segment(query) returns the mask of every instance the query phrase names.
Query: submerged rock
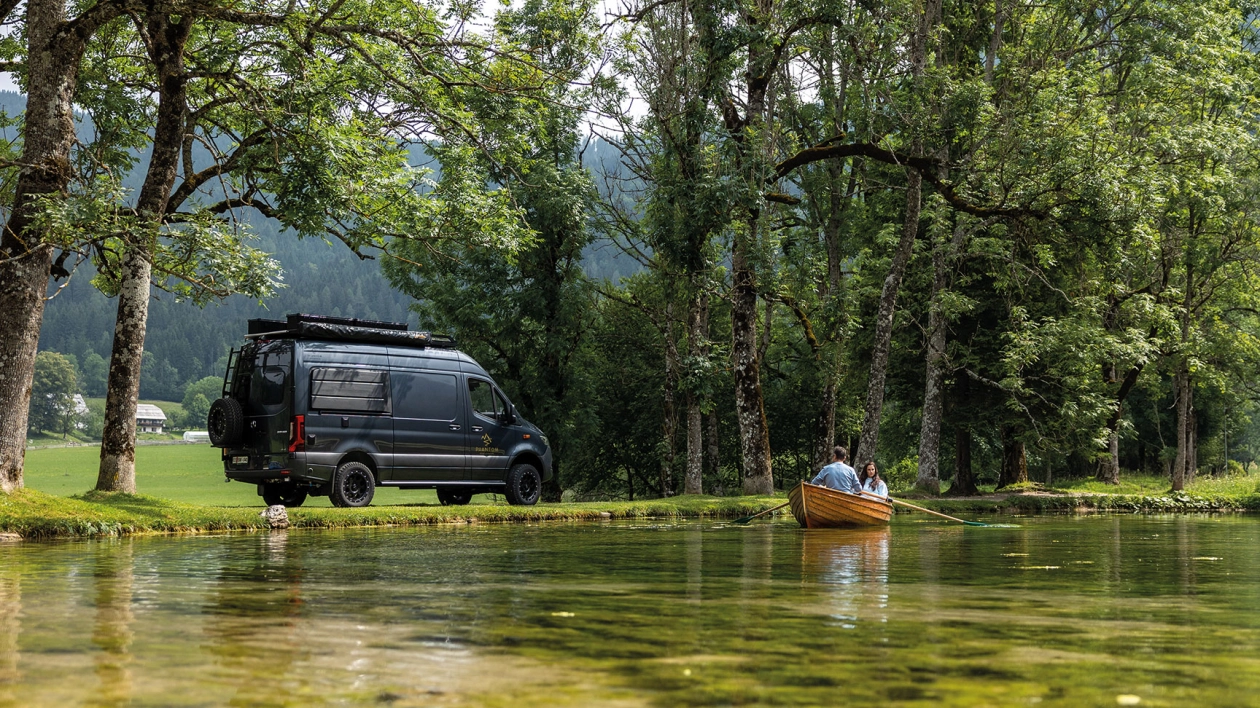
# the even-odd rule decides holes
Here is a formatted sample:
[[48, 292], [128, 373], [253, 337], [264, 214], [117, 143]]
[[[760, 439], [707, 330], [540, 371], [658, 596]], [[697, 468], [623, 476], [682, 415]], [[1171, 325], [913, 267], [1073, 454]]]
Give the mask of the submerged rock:
[[282, 505], [273, 505], [268, 507], [260, 513], [260, 517], [264, 518], [271, 529], [286, 529], [290, 526], [286, 507]]

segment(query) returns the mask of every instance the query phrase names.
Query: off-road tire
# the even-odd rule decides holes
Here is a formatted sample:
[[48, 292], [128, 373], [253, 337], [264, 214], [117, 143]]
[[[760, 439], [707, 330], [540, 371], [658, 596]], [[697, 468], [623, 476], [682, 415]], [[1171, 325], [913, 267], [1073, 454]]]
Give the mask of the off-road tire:
[[240, 403], [234, 398], [226, 397], [217, 399], [212, 402], [207, 418], [207, 428], [210, 441], [212, 446], [222, 448], [237, 446], [242, 442], [244, 427], [244, 414]]
[[443, 506], [456, 505], [467, 505], [471, 500], [472, 493], [465, 491], [448, 490], [438, 489], [437, 496], [439, 501]]
[[337, 468], [330, 485], [329, 495], [331, 503], [338, 507], [365, 507], [369, 505], [374, 495], [375, 483], [372, 471], [366, 464], [356, 461], [351, 461], [343, 464]]
[[527, 463], [520, 463], [513, 466], [507, 475], [506, 496], [511, 505], [534, 505], [540, 498], [542, 483], [541, 477], [537, 469]]
[[308, 490], [304, 488], [298, 488], [291, 484], [266, 484], [263, 488], [263, 500], [269, 506], [280, 505], [290, 508], [299, 507], [307, 500]]

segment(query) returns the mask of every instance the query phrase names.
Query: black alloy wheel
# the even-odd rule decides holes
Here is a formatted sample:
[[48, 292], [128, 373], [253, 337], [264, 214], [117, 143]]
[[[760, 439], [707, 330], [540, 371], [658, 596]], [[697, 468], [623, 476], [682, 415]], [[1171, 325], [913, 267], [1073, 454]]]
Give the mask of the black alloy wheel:
[[440, 489], [437, 492], [437, 496], [440, 503], [445, 506], [454, 505], [466, 505], [471, 502], [472, 492], [444, 490]]
[[532, 465], [521, 463], [512, 467], [508, 474], [507, 481], [506, 496], [511, 505], [533, 505], [539, 500], [542, 482], [539, 473]]
[[367, 465], [361, 462], [354, 461], [343, 464], [339, 467], [333, 477], [329, 496], [333, 505], [339, 507], [350, 507], [354, 508], [368, 506], [374, 496], [375, 484], [373, 473]]
[[238, 445], [242, 440], [244, 428], [244, 414], [240, 403], [234, 398], [226, 397], [215, 400], [211, 405], [207, 418], [207, 430], [212, 446], [223, 448]]
[[299, 507], [307, 500], [308, 492], [306, 488], [298, 488], [291, 484], [265, 484], [263, 491], [263, 499], [268, 506], [280, 505], [293, 508]]

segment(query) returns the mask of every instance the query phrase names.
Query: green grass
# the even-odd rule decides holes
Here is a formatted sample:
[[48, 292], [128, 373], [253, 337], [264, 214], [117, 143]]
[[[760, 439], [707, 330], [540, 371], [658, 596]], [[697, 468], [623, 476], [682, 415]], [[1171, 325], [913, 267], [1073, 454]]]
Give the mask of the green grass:
[[[263, 505], [254, 485], [237, 482], [225, 483], [219, 450], [204, 444], [140, 446], [136, 447], [136, 480], [138, 493], [186, 504], [213, 506], [246, 506], [259, 507]], [[58, 496], [78, 495], [95, 488], [100, 452], [98, 447], [72, 448], [28, 449], [26, 457], [25, 483], [28, 488]], [[377, 505], [437, 503], [435, 493], [430, 490], [405, 490], [378, 488], [373, 504]], [[327, 497], [313, 497], [305, 505], [315, 507], [332, 507]], [[477, 495], [473, 503], [487, 503], [493, 500], [491, 495]]]

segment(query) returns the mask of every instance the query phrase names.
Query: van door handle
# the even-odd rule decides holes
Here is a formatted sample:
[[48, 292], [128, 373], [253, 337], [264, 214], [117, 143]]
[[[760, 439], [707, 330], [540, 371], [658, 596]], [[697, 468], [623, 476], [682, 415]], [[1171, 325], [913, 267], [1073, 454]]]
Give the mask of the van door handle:
[[456, 431], [460, 430], [461, 426], [457, 424], [451, 424], [449, 427], [451, 431]]
[[481, 432], [484, 430], [482, 426], [472, 426], [472, 431], [477, 432]]

